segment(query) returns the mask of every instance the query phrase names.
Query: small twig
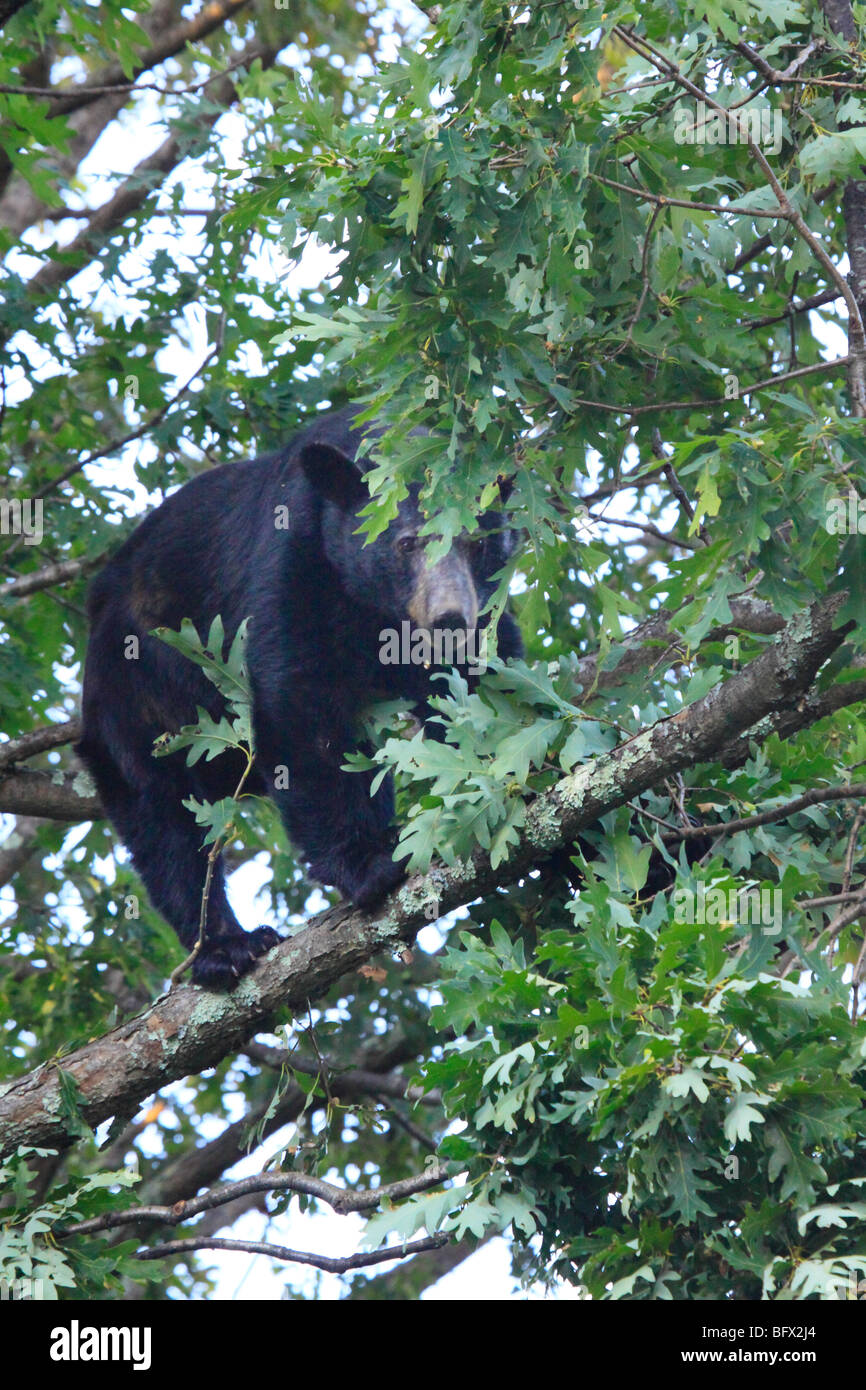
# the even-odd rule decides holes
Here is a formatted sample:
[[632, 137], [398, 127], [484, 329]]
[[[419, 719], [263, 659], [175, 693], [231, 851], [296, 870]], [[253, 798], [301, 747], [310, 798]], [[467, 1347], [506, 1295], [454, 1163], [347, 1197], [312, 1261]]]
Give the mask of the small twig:
[[849, 836], [846, 851], [843, 877], [841, 891], [845, 893], [849, 892], [853, 868], [854, 854], [860, 828], [866, 816], [866, 808], [860, 806], [856, 811]]
[[[661, 435], [658, 427], [654, 427], [652, 434], [652, 449], [654, 456], [662, 462], [662, 470], [674, 495], [690, 524], [694, 521], [695, 510], [678, 477], [672, 463], [665, 453]], [[700, 538], [703, 544], [708, 545], [710, 541], [705, 525], [701, 524], [699, 531]]]
[[652, 211], [643, 243], [641, 266], [642, 286], [638, 302], [628, 323], [625, 337], [622, 342], [608, 357], [611, 361], [621, 354], [632, 340], [633, 332], [642, 311], [649, 289], [649, 251], [654, 225], [662, 209], [662, 203], [656, 203]]
[[627, 519], [606, 516], [589, 510], [586, 515], [593, 520], [611, 526], [618, 526], [638, 530], [655, 539], [674, 546], [696, 551], [698, 543], [663, 531], [650, 522], [638, 522]]
[[415, 1140], [429, 1153], [435, 1154], [438, 1148], [438, 1143], [418, 1126], [399, 1113], [396, 1108], [388, 1104], [386, 1097], [381, 1095], [377, 1098], [384, 1108], [389, 1123], [395, 1124]]

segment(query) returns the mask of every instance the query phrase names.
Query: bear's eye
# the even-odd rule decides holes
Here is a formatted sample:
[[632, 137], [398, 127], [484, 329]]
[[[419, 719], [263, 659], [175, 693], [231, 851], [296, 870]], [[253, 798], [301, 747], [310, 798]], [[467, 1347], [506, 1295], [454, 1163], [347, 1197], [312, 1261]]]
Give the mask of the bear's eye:
[[407, 534], [400, 537], [397, 542], [397, 547], [400, 553], [407, 554], [412, 552], [416, 547], [418, 543], [418, 536], [411, 534]]

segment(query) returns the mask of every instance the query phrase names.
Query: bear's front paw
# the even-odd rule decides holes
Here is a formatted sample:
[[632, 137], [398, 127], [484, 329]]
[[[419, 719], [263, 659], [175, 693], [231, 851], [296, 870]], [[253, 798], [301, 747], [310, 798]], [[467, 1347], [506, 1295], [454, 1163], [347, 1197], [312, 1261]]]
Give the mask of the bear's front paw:
[[257, 959], [281, 941], [279, 934], [270, 927], [261, 927], [252, 931], [231, 934], [205, 941], [202, 951], [193, 963], [191, 976], [193, 983], [208, 989], [223, 991], [234, 989], [241, 978], [253, 968]]
[[363, 910], [373, 906], [404, 880], [406, 873], [407, 856], [399, 861], [394, 861], [388, 852], [373, 855], [366, 868], [362, 881], [348, 895], [354, 904]]

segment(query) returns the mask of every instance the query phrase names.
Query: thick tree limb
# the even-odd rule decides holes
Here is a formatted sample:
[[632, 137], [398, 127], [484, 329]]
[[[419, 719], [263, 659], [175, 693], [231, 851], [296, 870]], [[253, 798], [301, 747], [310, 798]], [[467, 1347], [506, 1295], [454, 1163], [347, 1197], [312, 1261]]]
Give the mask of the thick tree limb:
[[50, 774], [45, 772], [15, 768], [10, 771], [0, 771], [0, 810], [16, 815], [37, 816], [54, 820], [78, 822], [103, 818], [104, 814], [101, 803], [96, 795], [89, 775], [83, 772]]
[[[231, 995], [217, 995], [188, 986], [176, 989], [145, 1013], [64, 1057], [61, 1068], [78, 1088], [81, 1114], [91, 1126], [132, 1106], [161, 1086], [212, 1065], [239, 1049], [280, 1010], [302, 1010], [339, 978], [374, 955], [410, 942], [433, 910], [438, 917], [518, 878], [609, 812], [676, 772], [717, 756], [720, 749], [770, 715], [787, 710], [802, 698], [824, 661], [839, 647], [851, 625], [834, 631], [834, 619], [845, 597], [833, 594], [795, 617], [755, 660], [695, 703], [572, 772], [529, 804], [525, 824], [511, 858], [494, 871], [487, 856], [478, 848], [470, 860], [448, 868], [435, 865], [425, 877], [413, 876], [376, 910], [366, 913], [341, 905], [316, 916], [303, 931], [269, 952]], [[0, 1152], [7, 1153], [19, 1144], [62, 1145], [70, 1143], [70, 1124], [64, 1116], [57, 1065], [45, 1065], [8, 1087], [0, 1098]]]
[[[0, 746], [0, 813], [40, 816], [46, 819], [75, 822], [103, 818], [104, 812], [85, 773], [46, 774], [11, 765], [43, 751], [76, 740], [80, 735], [80, 721], [74, 719], [62, 725], [48, 726]], [[582, 659], [577, 669], [583, 703], [614, 687], [634, 672], [675, 660], [679, 636], [674, 625], [675, 616], [662, 609], [624, 638], [622, 656], [613, 669], [598, 671], [598, 657], [593, 654]], [[841, 709], [866, 699], [866, 681], [837, 683], [821, 694], [810, 693], [794, 708], [774, 713], [745, 737], [733, 741], [719, 751], [719, 758], [728, 769], [742, 764], [750, 755], [750, 743], [774, 732], [784, 739]], [[784, 621], [762, 600], [731, 599], [732, 622], [712, 630], [706, 640], [717, 640], [738, 630], [767, 635], [780, 631]], [[3, 767], [12, 768], [4, 777]]]

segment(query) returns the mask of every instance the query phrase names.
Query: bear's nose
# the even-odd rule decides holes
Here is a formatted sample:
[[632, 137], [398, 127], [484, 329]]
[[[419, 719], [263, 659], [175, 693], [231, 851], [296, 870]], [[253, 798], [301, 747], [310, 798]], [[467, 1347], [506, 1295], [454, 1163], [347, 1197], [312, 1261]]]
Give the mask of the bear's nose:
[[456, 609], [451, 609], [433, 616], [431, 624], [432, 629], [453, 630], [467, 630], [470, 624], [467, 615]]

